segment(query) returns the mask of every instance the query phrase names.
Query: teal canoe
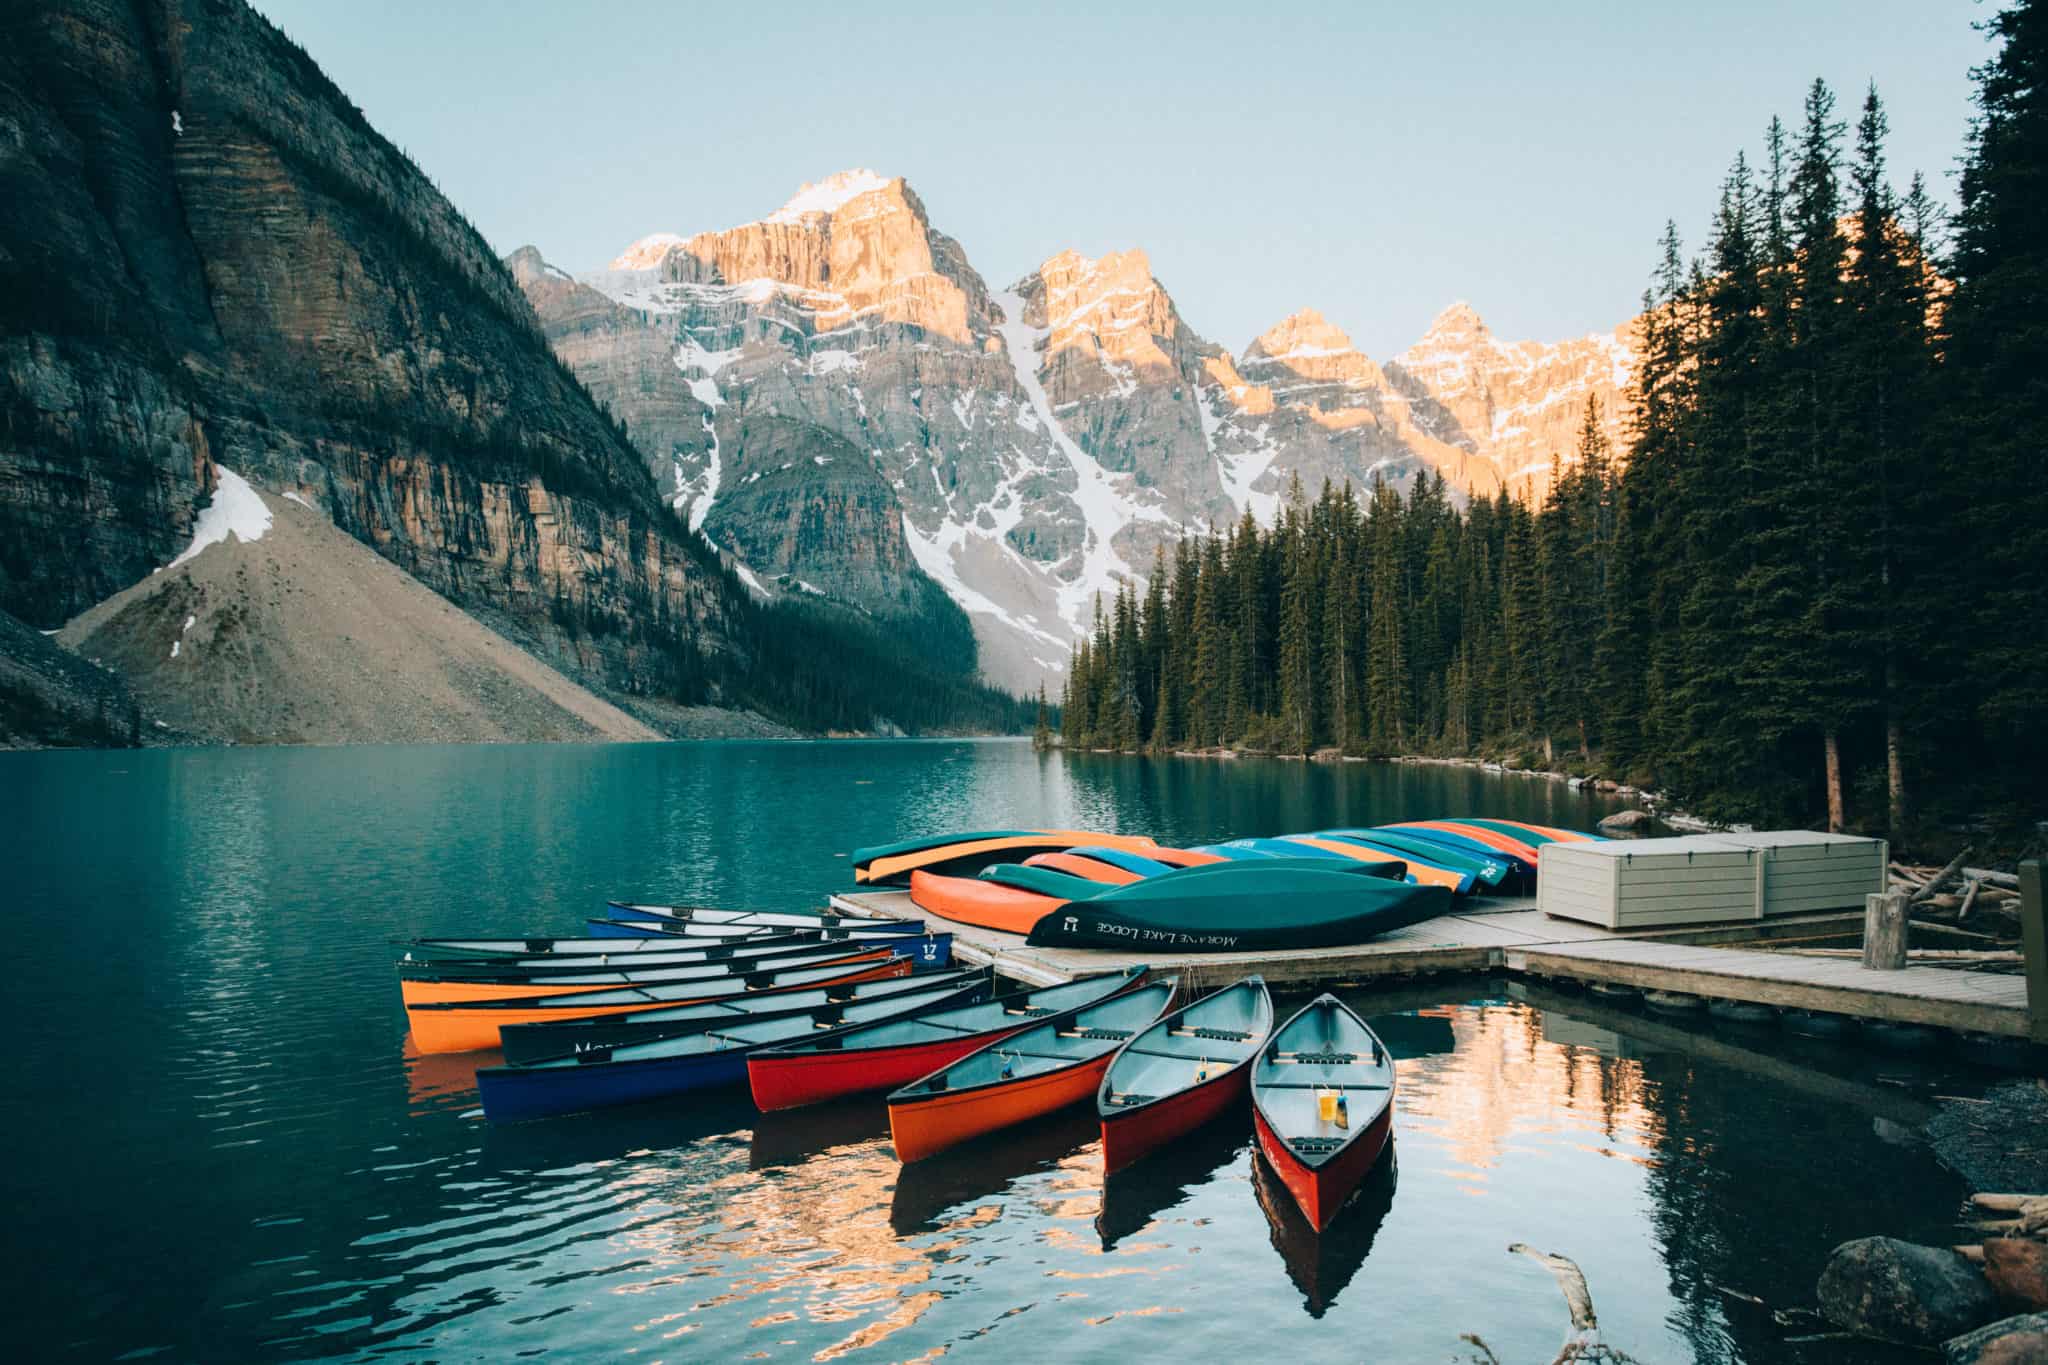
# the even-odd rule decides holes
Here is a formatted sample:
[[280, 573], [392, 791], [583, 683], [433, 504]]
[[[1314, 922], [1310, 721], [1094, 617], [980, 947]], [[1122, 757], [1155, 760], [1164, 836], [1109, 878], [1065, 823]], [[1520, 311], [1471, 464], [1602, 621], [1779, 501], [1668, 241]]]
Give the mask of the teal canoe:
[[1318, 831], [1316, 837], [1343, 841], [1402, 855], [1413, 861], [1452, 871], [1470, 873], [1485, 887], [1494, 888], [1499, 886], [1515, 871], [1508, 860], [1462, 850], [1393, 830], [1344, 828]]
[[1415, 885], [1371, 875], [1372, 864], [1349, 864], [1336, 860], [1273, 860], [1250, 861], [1234, 872], [1219, 872], [1218, 865], [1181, 870], [1072, 899], [1035, 922], [1026, 941], [1033, 946], [1110, 947], [1191, 951], [1230, 951], [1338, 946], [1356, 943], [1448, 912], [1452, 893], [1445, 887]]

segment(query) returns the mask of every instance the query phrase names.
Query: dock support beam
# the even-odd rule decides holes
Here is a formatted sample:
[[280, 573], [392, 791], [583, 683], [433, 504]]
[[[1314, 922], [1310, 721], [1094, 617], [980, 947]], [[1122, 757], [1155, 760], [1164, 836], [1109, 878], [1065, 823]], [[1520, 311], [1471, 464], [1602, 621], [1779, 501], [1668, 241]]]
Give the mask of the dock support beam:
[[1862, 966], [1879, 970], [1898, 970], [1905, 967], [1907, 959], [1908, 933], [1907, 898], [1902, 892], [1871, 893], [1866, 899]]
[[2041, 860], [2030, 860], [2019, 864], [2023, 955], [2026, 979], [2030, 1033], [2032, 1041], [2048, 1044], [2048, 905], [2044, 905], [2044, 868]]

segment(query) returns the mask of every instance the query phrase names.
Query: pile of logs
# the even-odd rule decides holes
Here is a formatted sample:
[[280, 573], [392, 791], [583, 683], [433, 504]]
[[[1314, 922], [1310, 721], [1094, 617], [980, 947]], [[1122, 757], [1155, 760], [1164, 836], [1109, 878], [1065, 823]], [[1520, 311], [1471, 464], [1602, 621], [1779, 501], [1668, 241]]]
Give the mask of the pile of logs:
[[1972, 1195], [1964, 1207], [1964, 1220], [1981, 1240], [1957, 1246], [1954, 1250], [1982, 1268], [1986, 1278], [2003, 1301], [2026, 1312], [2048, 1309], [2048, 1195], [1981, 1193]]
[[1997, 943], [2017, 943], [2020, 937], [2020, 893], [2017, 875], [1965, 865], [1973, 850], [1966, 848], [1941, 868], [1913, 866], [1893, 862], [1889, 865], [1891, 889], [1907, 894], [1909, 915], [1916, 921], [1938, 924]]

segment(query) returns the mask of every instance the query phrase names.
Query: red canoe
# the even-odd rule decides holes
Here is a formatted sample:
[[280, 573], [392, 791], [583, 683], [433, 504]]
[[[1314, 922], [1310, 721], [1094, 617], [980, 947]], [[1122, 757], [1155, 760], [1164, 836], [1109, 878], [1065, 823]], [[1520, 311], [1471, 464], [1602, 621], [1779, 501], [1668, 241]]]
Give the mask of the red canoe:
[[1395, 1075], [1392, 1058], [1364, 1021], [1334, 997], [1325, 993], [1279, 1028], [1251, 1071], [1256, 1141], [1313, 1228], [1324, 1230], [1378, 1162], [1390, 1139]]
[[942, 1068], [980, 1048], [1022, 1030], [1136, 988], [1145, 981], [1145, 968], [1131, 968], [909, 1020], [878, 1023], [814, 1043], [804, 1042], [752, 1054], [748, 1060], [749, 1081], [756, 1106], [767, 1113], [896, 1088]]
[[1261, 978], [1252, 975], [1168, 1016], [1130, 1041], [1112, 1060], [1097, 1093], [1106, 1173], [1113, 1173], [1229, 1112], [1242, 1114], [1251, 1064], [1271, 1035], [1274, 1021], [1270, 996]]

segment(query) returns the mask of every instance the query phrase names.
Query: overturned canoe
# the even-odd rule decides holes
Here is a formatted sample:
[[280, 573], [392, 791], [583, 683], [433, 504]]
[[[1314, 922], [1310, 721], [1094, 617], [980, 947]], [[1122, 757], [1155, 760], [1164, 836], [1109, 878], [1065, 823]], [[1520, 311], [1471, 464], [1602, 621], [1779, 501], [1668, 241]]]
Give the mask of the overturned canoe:
[[1283, 841], [1305, 846], [1338, 856], [1352, 858], [1400, 870], [1385, 873], [1423, 884], [1444, 886], [1455, 895], [1470, 894], [1475, 884], [1476, 878], [1469, 872], [1455, 872], [1433, 866], [1405, 855], [1359, 843], [1312, 834], [1281, 835]]
[[934, 970], [950, 960], [951, 935], [914, 938], [892, 933], [836, 942], [798, 942], [683, 962], [633, 958], [625, 965], [579, 960], [526, 968], [465, 967], [449, 970], [439, 963], [399, 964], [401, 992], [405, 1005], [506, 999], [543, 994], [583, 993], [634, 985], [657, 985], [714, 979], [841, 959], [855, 952], [879, 949]]
[[1605, 837], [1585, 832], [1504, 819], [1475, 817], [1463, 819], [1457, 823], [1470, 825], [1504, 834], [1528, 844], [1540, 851], [1543, 846], [1552, 843], [1596, 842], [1605, 841]]
[[1094, 1093], [1115, 1049], [1157, 1020], [1170, 1005], [1178, 982], [1171, 978], [1153, 982], [992, 1043], [889, 1095], [890, 1132], [899, 1160], [908, 1163], [924, 1159], [968, 1140], [1085, 1101]]
[[1321, 995], [1276, 1030], [1252, 1070], [1250, 1078], [1258, 1146], [1313, 1229], [1323, 1231], [1379, 1161], [1391, 1132], [1395, 1075], [1392, 1058], [1364, 1021], [1334, 996]]
[[747, 1064], [754, 1103], [764, 1111], [784, 1110], [903, 1086], [1005, 1037], [1137, 988], [1146, 978], [1144, 967], [1087, 977], [909, 1021], [874, 1025], [830, 1038], [811, 1039], [751, 1055]]
[[1056, 852], [1080, 845], [1109, 847], [1144, 854], [1158, 846], [1150, 838], [1068, 830], [994, 830], [941, 836], [856, 850], [853, 856], [855, 881], [876, 884], [901, 884], [916, 870], [953, 875], [970, 875], [995, 862], [1010, 862], [1039, 852]]
[[1274, 1020], [1271, 997], [1262, 979], [1253, 975], [1170, 1014], [1136, 1036], [1115, 1054], [1099, 1086], [1097, 1099], [1106, 1173], [1113, 1173], [1235, 1109], [1242, 1118], [1250, 1065], [1272, 1033]]
[[1497, 887], [1515, 873], [1512, 861], [1488, 849], [1455, 849], [1442, 843], [1391, 830], [1345, 828], [1320, 831], [1314, 837], [1335, 842], [1353, 843], [1398, 855], [1409, 862], [1411, 872], [1421, 865], [1473, 877], [1475, 889]]
[[1455, 847], [1489, 851], [1509, 859], [1526, 872], [1534, 871], [1540, 859], [1539, 851], [1524, 840], [1476, 825], [1452, 820], [1431, 820], [1400, 823], [1384, 827]]
[[[1047, 869], [1102, 884], [1126, 884], [1153, 873], [1124, 867], [1072, 851], [1036, 854], [1023, 860], [1022, 866]], [[1167, 871], [1167, 864], [1154, 864], [1158, 871]]]
[[974, 877], [948, 876], [919, 870], [910, 875], [910, 893], [913, 903], [932, 914], [956, 923], [1024, 934], [1045, 915], [1065, 903], [1063, 897]]
[[485, 1118], [493, 1122], [515, 1122], [565, 1115], [745, 1081], [747, 1056], [755, 1049], [882, 1020], [912, 1017], [923, 1011], [965, 1004], [988, 993], [988, 977], [976, 972], [970, 981], [931, 982], [922, 989], [830, 1007], [810, 1015], [794, 1015], [723, 1024], [697, 1032], [623, 1046], [592, 1046], [565, 1056], [524, 1064], [485, 1068], [476, 1073]]
[[1068, 901], [1035, 922], [1026, 941], [1036, 947], [1117, 947], [1142, 950], [1220, 951], [1337, 946], [1356, 943], [1447, 912], [1452, 894], [1445, 887], [1417, 885], [1366, 875], [1370, 866], [1336, 860], [1326, 866], [1276, 860], [1231, 871], [1213, 867], [1183, 870]]
[[931, 984], [964, 984], [977, 976], [987, 978], [993, 989], [993, 968], [986, 967], [921, 975], [908, 975], [837, 985], [767, 991], [617, 1016], [533, 1024], [512, 1024], [500, 1026], [501, 1049], [507, 1064], [527, 1063], [601, 1047], [615, 1047], [704, 1031], [714, 1027], [803, 1014], [827, 1020], [835, 1007], [923, 990]]
[[407, 1014], [415, 1047], [423, 1054], [486, 1050], [500, 1046], [500, 1026], [620, 1016], [777, 990], [824, 986], [911, 975], [911, 962], [883, 949], [815, 964], [700, 981], [569, 993], [551, 993], [508, 999], [408, 1006]]

